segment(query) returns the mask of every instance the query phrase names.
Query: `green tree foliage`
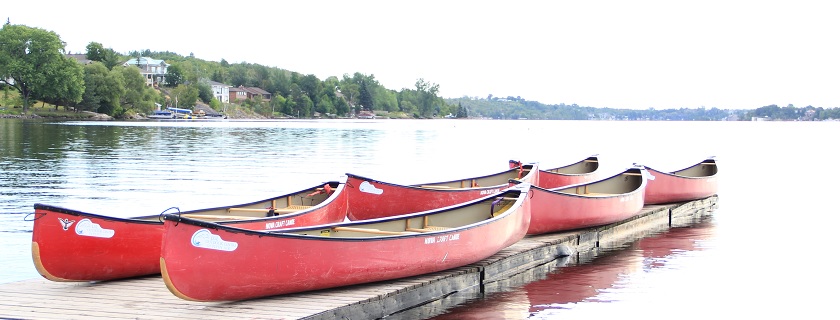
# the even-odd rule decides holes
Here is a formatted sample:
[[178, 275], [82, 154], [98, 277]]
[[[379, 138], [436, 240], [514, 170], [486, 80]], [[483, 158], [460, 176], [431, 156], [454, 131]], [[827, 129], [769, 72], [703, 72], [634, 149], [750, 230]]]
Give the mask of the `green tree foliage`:
[[165, 75], [165, 85], [169, 87], [176, 87], [184, 82], [184, 78], [183, 73], [179, 65], [173, 64], [167, 68], [167, 71]]
[[746, 112], [741, 120], [750, 120], [754, 117], [759, 118], [765, 118], [771, 120], [786, 120], [809, 121], [840, 119], [840, 108], [829, 108], [827, 109], [820, 107], [807, 106], [803, 108], [798, 108], [790, 104], [784, 108], [774, 104], [765, 106]]
[[80, 106], [85, 110], [101, 113], [113, 116], [121, 112], [120, 103], [120, 98], [126, 92], [121, 69], [111, 70], [109, 71], [105, 65], [99, 62], [94, 62], [84, 67], [84, 74], [85, 89]]
[[82, 100], [83, 93], [85, 89], [83, 67], [73, 59], [61, 59], [60, 62], [47, 65], [45, 68], [46, 73], [50, 75], [47, 79], [47, 84], [42, 92], [38, 92], [36, 98], [55, 105], [56, 111], [59, 105], [66, 106], [72, 106]]
[[391, 90], [389, 90], [378, 84], [378, 81], [377, 84], [374, 88], [374, 106], [376, 106], [376, 110], [382, 110], [390, 112], [399, 110], [398, 109], [397, 93]]
[[[84, 86], [75, 80], [81, 77], [79, 69], [65, 61], [69, 59], [64, 56], [64, 44], [56, 33], [37, 28], [20, 25], [14, 25], [7, 23], [0, 30], [0, 83], [8, 84], [19, 92], [23, 103], [23, 112], [26, 113], [31, 103], [30, 98], [37, 97], [49, 98], [58, 101], [78, 101], [79, 86]], [[68, 77], [71, 83], [62, 83], [61, 76]]]
[[287, 114], [284, 109], [287, 103], [287, 100], [281, 95], [274, 95], [269, 103], [269, 105], [271, 108], [271, 116], [273, 117], [278, 113], [283, 114]]
[[373, 90], [372, 85], [369, 80], [366, 78], [360, 81], [359, 88], [359, 102], [361, 109], [374, 110], [373, 95]]
[[198, 99], [199, 95], [199, 89], [195, 86], [181, 84], [174, 88], [170, 93], [170, 104], [178, 108], [183, 108], [192, 109]]
[[213, 92], [211, 87], [208, 83], [204, 82], [195, 83], [199, 93], [199, 99], [205, 103], [210, 103], [210, 102], [214, 97]]
[[299, 78], [298, 83], [299, 87], [302, 92], [308, 96], [313, 105], [319, 102], [323, 89], [323, 83], [314, 75], [310, 74]]
[[461, 102], [458, 103], [457, 112], [455, 116], [455, 117], [461, 119], [470, 117], [469, 116], [469, 112], [467, 107], [462, 106]]
[[126, 110], [134, 110], [138, 112], [147, 114], [151, 112], [155, 109], [155, 103], [159, 103], [159, 96], [154, 89], [146, 85], [145, 78], [140, 74], [139, 69], [128, 67], [117, 68], [122, 78], [122, 82], [124, 86], [124, 93], [120, 100], [121, 106]]
[[[305, 117], [312, 116], [314, 112], [335, 114], [343, 116], [357, 112], [361, 106], [370, 111], [398, 111], [408, 108], [421, 117], [418, 107], [425, 103], [426, 107], [424, 117], [446, 114], [451, 109], [438, 96], [428, 97], [414, 93], [409, 103], [404, 103], [406, 94], [385, 88], [373, 76], [360, 73], [346, 74], [340, 79], [336, 77], [330, 77], [322, 81], [312, 74], [303, 74], [278, 68], [272, 68], [245, 62], [231, 64], [224, 60], [219, 62], [205, 61], [191, 57], [184, 57], [168, 52], [153, 52], [147, 50], [131, 52], [130, 56], [146, 56], [156, 59], [162, 59], [171, 64], [167, 80], [181, 80], [177, 83], [192, 83], [194, 77], [199, 81], [209, 79], [232, 86], [257, 87], [270, 92], [273, 97], [283, 97], [283, 102], [268, 102], [273, 109], [268, 113], [278, 113], [296, 117]], [[429, 87], [423, 90], [427, 94], [434, 89], [436, 95], [437, 85], [426, 83]], [[167, 82], [167, 86], [175, 85]]]
[[93, 61], [97, 61], [101, 62], [110, 70], [121, 63], [122, 57], [111, 48], [105, 48], [101, 43], [95, 42], [90, 42], [86, 47], [86, 58]]
[[448, 105], [460, 105], [469, 110], [469, 116], [479, 118], [508, 119], [541, 119], [564, 120], [707, 120], [720, 120], [741, 114], [746, 111], [698, 108], [694, 109], [687, 108], [658, 110], [651, 109], [645, 110], [583, 107], [576, 104], [568, 105], [564, 104], [548, 105], [511, 96], [504, 98], [489, 95], [488, 99], [465, 97], [445, 100]]
[[421, 78], [416, 81], [415, 85], [417, 96], [416, 94], [417, 101], [414, 102], [418, 105], [420, 115], [424, 117], [430, 117], [434, 115], [436, 110], [435, 107], [439, 105], [437, 94], [439, 90], [439, 85], [428, 82]]
[[315, 110], [316, 111], [323, 114], [335, 114], [336, 112], [335, 106], [333, 104], [332, 99], [331, 99], [325, 94], [323, 95], [322, 95], [317, 104]]
[[209, 103], [210, 108], [216, 111], [222, 111], [222, 103], [217, 99], [213, 98]]

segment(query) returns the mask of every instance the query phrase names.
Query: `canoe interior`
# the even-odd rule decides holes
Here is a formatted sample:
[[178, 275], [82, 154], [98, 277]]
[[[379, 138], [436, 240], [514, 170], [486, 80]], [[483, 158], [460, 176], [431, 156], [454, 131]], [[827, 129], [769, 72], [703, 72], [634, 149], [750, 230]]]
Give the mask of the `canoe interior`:
[[434, 183], [427, 183], [416, 186], [420, 187], [434, 189], [447, 189], [468, 188], [485, 187], [505, 185], [508, 184], [508, 179], [522, 179], [531, 173], [535, 169], [533, 165], [526, 164], [522, 166], [522, 173], [518, 167], [500, 173], [481, 177]]
[[[179, 213], [184, 217], [207, 221], [216, 222], [243, 220], [247, 220], [268, 217], [270, 209], [274, 207], [272, 216], [276, 216], [291, 215], [303, 210], [311, 208], [324, 202], [335, 192], [341, 187], [341, 183], [337, 182], [331, 182], [324, 184], [330, 186], [331, 192], [328, 193], [323, 186], [319, 187], [315, 187], [290, 194], [245, 204], [231, 206], [185, 211]], [[144, 220], [158, 220], [158, 216], [143, 217], [137, 218]], [[170, 211], [166, 213], [176, 213]]]
[[595, 182], [574, 185], [566, 187], [551, 189], [553, 191], [570, 194], [581, 195], [613, 195], [630, 193], [638, 189], [643, 183], [645, 179], [641, 170], [635, 169], [631, 169], [615, 176]]
[[597, 170], [599, 166], [598, 158], [593, 156], [579, 162], [565, 166], [556, 168], [549, 169], [545, 169], [544, 171], [553, 173], [570, 174], [584, 174], [591, 173]]
[[718, 170], [716, 164], [713, 160], [707, 160], [688, 168], [673, 172], [673, 174], [681, 176], [692, 177], [703, 177], [714, 176]]
[[320, 229], [312, 229], [289, 232], [302, 235], [330, 237], [365, 238], [388, 236], [408, 235], [447, 230], [466, 226], [484, 221], [500, 215], [511, 209], [519, 198], [520, 192], [507, 193], [468, 205], [461, 206], [453, 209], [424, 215], [408, 215], [401, 219], [389, 219], [385, 221], [378, 220], [370, 223], [354, 224], [346, 226], [336, 226]]

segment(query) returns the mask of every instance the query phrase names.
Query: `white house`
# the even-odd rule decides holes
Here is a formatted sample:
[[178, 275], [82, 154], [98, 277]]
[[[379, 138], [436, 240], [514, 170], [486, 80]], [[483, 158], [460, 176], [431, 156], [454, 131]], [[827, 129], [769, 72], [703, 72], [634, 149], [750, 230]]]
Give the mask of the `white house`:
[[139, 57], [130, 59], [123, 64], [125, 66], [135, 66], [140, 69], [140, 73], [146, 78], [147, 85], [151, 86], [155, 86], [164, 81], [165, 81], [165, 76], [169, 64], [162, 60], [153, 59], [148, 57]]
[[225, 103], [229, 103], [230, 93], [230, 86], [225, 84], [213, 81], [209, 81], [209, 85], [210, 85], [213, 92], [215, 98], [221, 102]]

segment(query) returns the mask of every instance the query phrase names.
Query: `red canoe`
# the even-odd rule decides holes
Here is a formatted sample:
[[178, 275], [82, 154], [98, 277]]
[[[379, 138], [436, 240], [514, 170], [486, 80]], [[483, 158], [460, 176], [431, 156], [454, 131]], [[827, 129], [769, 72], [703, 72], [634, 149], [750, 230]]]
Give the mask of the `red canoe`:
[[526, 164], [495, 174], [472, 178], [441, 182], [412, 185], [403, 185], [385, 182], [359, 176], [348, 173], [347, 189], [348, 195], [348, 219], [353, 220], [365, 220], [429, 210], [453, 205], [501, 192], [510, 186], [509, 180], [513, 179], [534, 185], [538, 183], [538, 164]]
[[[164, 225], [159, 215], [124, 218], [120, 218], [94, 214], [36, 203], [32, 242], [32, 256], [36, 268], [43, 277], [55, 281], [98, 281], [132, 277], [160, 273], [159, 261]], [[181, 212], [182, 216], [234, 225], [241, 228], [266, 230], [340, 222], [346, 218], [346, 194], [343, 181], [329, 183], [282, 196], [238, 205]], [[274, 215], [267, 217], [270, 211]]]
[[560, 167], [549, 169], [543, 169], [539, 170], [538, 186], [542, 188], [550, 189], [575, 184], [583, 183], [597, 180], [599, 176], [597, 170], [599, 167], [598, 155], [593, 155], [575, 163]]
[[717, 194], [717, 174], [718, 170], [714, 158], [710, 157], [701, 162], [684, 169], [671, 172], [664, 172], [645, 166], [645, 167], [653, 177], [646, 187], [645, 196], [645, 204], [657, 204], [678, 202], [694, 200], [705, 198]]
[[172, 293], [183, 299], [199, 301], [231, 301], [393, 279], [429, 273], [462, 266], [479, 261], [520, 240], [525, 236], [529, 221], [530, 204], [528, 194], [529, 184], [522, 184], [496, 194], [453, 206], [419, 213], [364, 221], [358, 221], [271, 232], [248, 230], [166, 214], [163, 247], [160, 261], [164, 282]]
[[624, 220], [638, 214], [643, 207], [646, 181], [644, 169], [634, 167], [611, 177], [598, 181], [552, 189], [532, 187], [531, 223], [527, 234], [538, 234], [583, 228], [608, 224]]

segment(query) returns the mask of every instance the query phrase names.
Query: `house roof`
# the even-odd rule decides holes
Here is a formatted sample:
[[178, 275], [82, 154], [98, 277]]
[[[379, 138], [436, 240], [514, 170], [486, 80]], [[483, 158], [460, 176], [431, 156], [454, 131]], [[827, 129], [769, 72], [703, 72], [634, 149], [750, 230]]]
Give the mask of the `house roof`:
[[260, 88], [256, 87], [248, 87], [247, 89], [254, 93], [265, 95], [270, 93]]
[[140, 57], [138, 58], [132, 58], [125, 62], [124, 65], [161, 65], [168, 66], [171, 64], [167, 64], [164, 60], [153, 59], [149, 57]]
[[208, 84], [212, 86], [226, 87], [230, 87], [229, 85], [222, 83], [210, 80], [209, 82], [208, 80]]
[[74, 59], [78, 62], [82, 64], [88, 64], [92, 62], [92, 60], [87, 59], [86, 54], [66, 54], [66, 56]]
[[241, 85], [238, 87], [231, 87], [228, 91], [235, 92], [247, 92], [256, 95], [270, 95], [270, 93], [260, 88], [256, 87], [245, 87]]

